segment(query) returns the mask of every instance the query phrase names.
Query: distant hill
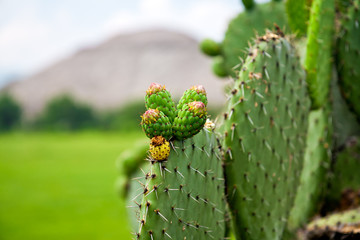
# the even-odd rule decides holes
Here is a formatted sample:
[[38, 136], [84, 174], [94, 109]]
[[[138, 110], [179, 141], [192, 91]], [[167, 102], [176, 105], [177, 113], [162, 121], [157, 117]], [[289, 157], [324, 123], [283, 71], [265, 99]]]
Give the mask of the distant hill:
[[174, 97], [180, 97], [183, 91], [195, 84], [203, 84], [208, 92], [209, 103], [218, 105], [224, 102], [223, 89], [223, 81], [216, 78], [211, 71], [211, 60], [201, 54], [198, 49], [197, 41], [183, 34], [166, 31], [156, 30], [124, 35], [119, 35], [95, 47], [84, 49], [69, 57], [24, 80], [12, 83], [5, 87], [23, 106], [27, 117], [34, 116], [42, 110], [48, 100], [60, 94], [67, 93], [73, 95], [76, 99], [90, 104], [98, 109], [111, 109], [122, 105], [128, 101], [143, 98], [146, 90], [152, 81], [165, 84]]

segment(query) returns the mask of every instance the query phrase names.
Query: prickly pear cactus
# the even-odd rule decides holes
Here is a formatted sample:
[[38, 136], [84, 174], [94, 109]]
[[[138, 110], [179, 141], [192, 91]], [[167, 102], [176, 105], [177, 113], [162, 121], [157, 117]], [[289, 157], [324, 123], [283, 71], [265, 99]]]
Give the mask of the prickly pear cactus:
[[339, 79], [342, 90], [343, 95], [349, 104], [352, 109], [357, 115], [359, 120], [360, 112], [360, 106], [359, 102], [360, 98], [360, 72], [359, 68], [360, 54], [360, 28], [359, 24], [360, 18], [360, 0], [353, 0], [351, 6], [347, 10], [342, 16], [340, 27], [340, 31], [338, 39], [338, 54], [337, 58], [339, 75]]
[[221, 51], [221, 55], [216, 57], [213, 67], [215, 74], [221, 77], [227, 76], [229, 75], [235, 77], [236, 75], [235, 71], [239, 65], [239, 58], [246, 58], [245, 51], [250, 41], [256, 33], [260, 34], [264, 34], [267, 29], [272, 29], [275, 22], [280, 28], [289, 29], [285, 12], [285, 8], [284, 3], [275, 1], [263, 4], [255, 4], [254, 1], [249, 1], [251, 6], [251, 7], [244, 12], [239, 14], [236, 18], [231, 21], [226, 32], [224, 40], [221, 45]]
[[310, 112], [309, 118], [309, 125], [306, 143], [306, 148], [303, 169], [300, 178], [300, 184], [296, 196], [294, 205], [290, 213], [288, 227], [293, 230], [308, 222], [306, 221], [315, 214], [319, 209], [321, 205], [321, 201], [325, 194], [324, 190], [326, 189], [327, 175], [330, 167], [331, 153], [331, 141], [332, 137], [331, 130], [331, 119], [328, 110], [321, 109]]
[[312, 102], [312, 108], [317, 109], [323, 106], [328, 102], [330, 89], [330, 83], [332, 78], [333, 50], [335, 18], [335, 0], [313, 0], [311, 7], [311, 11], [309, 23], [309, 27], [307, 33], [308, 36], [307, 41], [306, 56], [304, 65], [307, 72], [307, 81], [309, 88], [309, 92]]
[[301, 68], [298, 57], [289, 42], [279, 34], [269, 33], [257, 39], [256, 44], [250, 48], [249, 55], [242, 66], [239, 78], [235, 81], [227, 111], [224, 116], [225, 138], [224, 142], [226, 183], [228, 200], [232, 213], [236, 236], [240, 239], [280, 239], [283, 233], [294, 198], [299, 181], [305, 148], [307, 123], [310, 104], [305, 82], [305, 72]]
[[307, 230], [307, 239], [311, 240], [314, 239], [360, 239], [360, 208], [356, 209], [350, 210], [344, 212], [336, 213], [330, 215], [323, 218], [316, 219], [308, 225]]
[[286, 4], [286, 12], [288, 17], [289, 25], [294, 33], [298, 36], [302, 36], [306, 34], [307, 28], [307, 24], [309, 17], [309, 9], [311, 5], [311, 0], [287, 0], [285, 4]]
[[151, 167], [149, 172], [143, 177], [147, 179], [143, 187], [142, 193], [137, 200], [140, 204], [139, 207], [139, 227], [136, 234], [138, 239], [223, 239], [225, 232], [225, 216], [224, 177], [223, 177], [220, 154], [217, 141], [214, 133], [208, 129], [204, 129], [198, 134], [191, 138], [181, 141], [174, 141], [170, 155], [166, 162], [151, 161]]
[[330, 182], [329, 181], [328, 200], [330, 202], [337, 202], [341, 196], [342, 192], [347, 189], [359, 190], [360, 188], [360, 152], [360, 143], [358, 138], [350, 138], [345, 147], [342, 151], [338, 153], [332, 171]]

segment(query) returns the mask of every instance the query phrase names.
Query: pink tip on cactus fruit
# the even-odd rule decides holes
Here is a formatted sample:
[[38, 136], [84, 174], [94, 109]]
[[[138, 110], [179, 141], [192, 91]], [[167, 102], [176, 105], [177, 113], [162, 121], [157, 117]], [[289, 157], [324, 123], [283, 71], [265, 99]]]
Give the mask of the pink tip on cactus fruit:
[[194, 86], [193, 86], [189, 89], [191, 90], [195, 90], [198, 94], [203, 93], [201, 94], [206, 94], [206, 91], [203, 85], [196, 85]]
[[194, 112], [195, 114], [201, 116], [199, 117], [204, 117], [202, 116], [206, 115], [206, 108], [204, 103], [199, 101], [193, 101], [195, 102], [188, 103], [188, 104], [190, 111]]
[[160, 111], [156, 109], [151, 109], [147, 110], [141, 117], [142, 119], [142, 123], [149, 124], [156, 122], [157, 120], [160, 116]]
[[151, 83], [147, 91], [146, 90], [147, 95], [150, 95], [161, 91], [165, 89], [165, 86], [160, 85], [162, 84], [155, 83]]

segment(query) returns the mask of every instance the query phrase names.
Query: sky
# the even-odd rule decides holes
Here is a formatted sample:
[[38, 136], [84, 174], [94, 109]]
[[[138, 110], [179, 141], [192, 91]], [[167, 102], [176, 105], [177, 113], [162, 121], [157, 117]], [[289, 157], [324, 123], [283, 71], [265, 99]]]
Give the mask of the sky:
[[239, 0], [100, 0], [0, 0], [0, 87], [5, 84], [6, 79], [12, 74], [24, 76], [33, 74], [84, 47], [96, 45], [117, 34], [126, 33], [152, 28], [161, 28], [180, 31], [188, 34], [199, 40], [208, 37], [221, 41], [229, 21], [244, 8]]

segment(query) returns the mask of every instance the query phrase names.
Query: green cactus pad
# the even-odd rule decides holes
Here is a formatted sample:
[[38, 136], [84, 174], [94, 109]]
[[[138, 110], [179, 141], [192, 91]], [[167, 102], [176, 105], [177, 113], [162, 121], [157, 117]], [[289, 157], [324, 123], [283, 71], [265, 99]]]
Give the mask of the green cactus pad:
[[352, 239], [360, 239], [360, 208], [357, 209], [344, 211], [345, 212], [336, 213], [326, 216], [327, 217], [317, 219], [310, 223], [307, 228], [307, 239]]
[[175, 118], [176, 114], [176, 110], [174, 101], [172, 99], [170, 93], [164, 88], [166, 87], [156, 83], [152, 83], [146, 92], [145, 101], [145, 105], [147, 109], [157, 109], [165, 114], [169, 119], [171, 123], [172, 123]]
[[221, 45], [213, 40], [211, 39], [204, 39], [200, 44], [200, 50], [205, 54], [209, 56], [216, 56], [220, 54], [221, 54]]
[[348, 140], [348, 141], [343, 151], [337, 154], [334, 166], [333, 167], [329, 187], [328, 202], [337, 202], [340, 198], [343, 191], [348, 189], [359, 190], [360, 188], [360, 143], [358, 138], [352, 138]]
[[319, 209], [322, 198], [325, 192], [327, 179], [327, 173], [330, 167], [331, 151], [331, 121], [329, 121], [329, 115], [326, 110], [320, 109], [310, 113], [309, 118], [309, 125], [307, 139], [307, 144], [305, 153], [304, 164], [300, 179], [300, 185], [297, 192], [294, 205], [290, 213], [288, 227], [293, 230], [296, 229], [307, 222], [307, 220], [315, 214]]
[[[224, 64], [227, 75], [236, 77], [236, 67], [239, 63], [239, 58], [245, 58], [246, 56], [245, 50], [248, 48], [250, 40], [255, 37], [256, 33], [260, 35], [264, 34], [266, 29], [272, 29], [275, 22], [280, 28], [289, 29], [287, 22], [285, 11], [284, 3], [280, 2], [271, 2], [264, 4], [257, 4], [252, 10], [241, 13], [234, 19], [229, 24], [222, 46], [223, 52]], [[219, 76], [223, 77], [225, 74]]]
[[305, 62], [305, 68], [307, 72], [307, 81], [309, 89], [309, 93], [312, 101], [312, 108], [317, 109], [323, 106], [327, 103], [329, 96], [333, 60], [332, 57], [334, 36], [335, 16], [335, 0], [313, 0], [310, 16], [308, 32], [307, 47]]
[[177, 110], [181, 110], [184, 106], [185, 105], [191, 102], [198, 101], [203, 102], [206, 108], [208, 102], [207, 99], [205, 88], [201, 85], [196, 85], [185, 91], [179, 102], [177, 106]]
[[206, 121], [207, 115], [205, 104], [203, 102], [195, 101], [182, 106], [184, 107], [179, 111], [178, 110], [178, 115], [175, 119], [173, 125], [173, 134], [177, 140], [182, 140], [191, 137], [199, 132], [203, 127]]
[[139, 224], [135, 235], [139, 239], [159, 240], [164, 239], [224, 239], [225, 235], [225, 210], [224, 181], [219, 150], [216, 138], [214, 133], [208, 130], [204, 130], [192, 138], [182, 141], [174, 141], [170, 156], [166, 162], [152, 162], [150, 171], [146, 175], [147, 180], [140, 193], [142, 193], [138, 201], [141, 204], [139, 213]]
[[224, 143], [226, 180], [228, 200], [232, 212], [236, 235], [240, 239], [280, 239], [284, 231], [299, 181], [303, 160], [306, 138], [307, 123], [310, 104], [305, 81], [305, 75], [295, 51], [287, 40], [274, 33], [268, 33], [265, 36], [258, 38], [255, 45], [251, 47], [249, 55], [242, 66], [239, 77], [235, 82], [227, 110], [224, 115], [225, 139]]
[[360, 28], [359, 24], [360, 18], [360, 9], [359, 11], [360, 4], [360, 0], [354, 0], [352, 6], [348, 10], [346, 14], [342, 15], [341, 27], [338, 44], [338, 53], [337, 66], [339, 73], [339, 80], [342, 90], [343, 95], [349, 104], [349, 105], [356, 114], [359, 120], [360, 118], [360, 71], [359, 67], [360, 57]]
[[309, 18], [309, 9], [311, 5], [311, 0], [287, 0], [285, 4], [286, 4], [286, 10], [289, 24], [293, 32], [298, 36], [302, 36], [306, 35], [307, 29], [307, 25]]
[[170, 122], [169, 118], [162, 112], [157, 109], [149, 109], [140, 117], [142, 118], [141, 125], [143, 130], [148, 138], [152, 138], [156, 136], [161, 136], [165, 138], [165, 139], [169, 139], [172, 135], [172, 125]]

